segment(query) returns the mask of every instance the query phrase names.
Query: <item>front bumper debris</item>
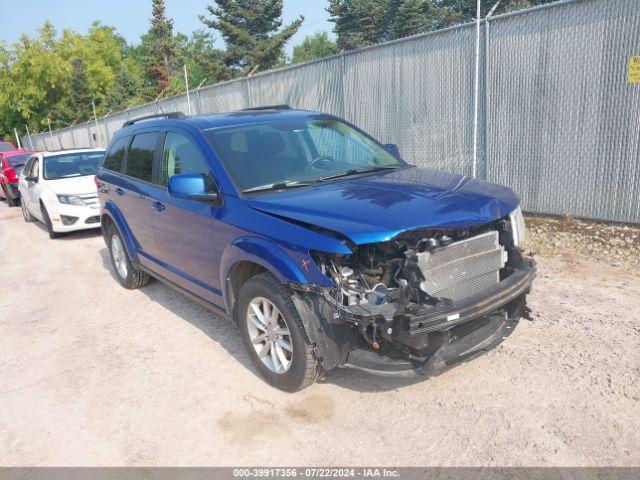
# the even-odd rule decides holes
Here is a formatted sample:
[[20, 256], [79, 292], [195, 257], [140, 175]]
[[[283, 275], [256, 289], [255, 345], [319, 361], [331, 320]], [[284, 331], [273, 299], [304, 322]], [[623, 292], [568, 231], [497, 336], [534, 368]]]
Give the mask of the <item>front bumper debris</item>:
[[458, 337], [455, 328], [444, 333], [444, 338], [439, 348], [424, 362], [407, 358], [394, 358], [381, 354], [369, 349], [357, 349], [350, 352], [344, 367], [356, 369], [378, 375], [399, 377], [428, 376], [435, 376], [440, 374], [460, 363], [471, 360], [500, 344], [504, 339], [512, 333], [518, 322], [518, 318], [507, 318], [501, 315], [497, 315], [490, 317], [485, 317], [468, 323], [478, 323], [470, 328], [465, 336]]
[[[327, 288], [304, 284], [292, 284], [294, 300], [311, 341], [316, 345], [316, 353], [326, 370], [339, 366], [350, 367], [377, 374], [391, 376], [436, 375], [456, 364], [471, 359], [496, 346], [513, 331], [526, 307], [525, 298], [536, 275], [535, 261], [524, 257], [519, 268], [492, 288], [483, 292], [456, 302], [445, 302], [440, 304], [420, 306], [415, 305], [391, 317], [381, 314], [377, 319], [357, 308], [337, 306], [328, 299]], [[381, 345], [391, 347], [375, 349], [370, 340], [363, 341], [363, 326], [372, 321], [384, 326], [378, 339]]]

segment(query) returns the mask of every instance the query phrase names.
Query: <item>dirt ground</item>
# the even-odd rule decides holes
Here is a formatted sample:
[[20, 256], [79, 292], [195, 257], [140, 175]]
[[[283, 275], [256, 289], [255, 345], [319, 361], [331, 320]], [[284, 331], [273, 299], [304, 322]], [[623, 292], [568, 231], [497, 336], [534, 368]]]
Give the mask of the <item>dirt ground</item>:
[[333, 371], [325, 381], [296, 394], [284, 394], [269, 387], [256, 376], [242, 347], [236, 327], [156, 281], [138, 291], [125, 291], [114, 279], [103, 240], [98, 232], [73, 234], [52, 242], [40, 224], [24, 224], [19, 209], [1, 203], [0, 217], [0, 464], [7, 466], [42, 465], [228, 465], [335, 465], [610, 466], [640, 466], [640, 287], [638, 266], [591, 260], [588, 255], [538, 256], [539, 274], [530, 299], [534, 320], [524, 320], [501, 346], [438, 377], [415, 382], [384, 379], [349, 370]]

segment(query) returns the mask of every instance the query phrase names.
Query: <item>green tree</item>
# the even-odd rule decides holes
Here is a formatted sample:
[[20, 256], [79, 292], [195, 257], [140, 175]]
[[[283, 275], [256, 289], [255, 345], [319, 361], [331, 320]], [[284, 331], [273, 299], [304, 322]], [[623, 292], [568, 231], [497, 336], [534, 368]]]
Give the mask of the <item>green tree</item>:
[[75, 58], [79, 58], [83, 61], [87, 84], [91, 99], [95, 100], [99, 113], [103, 113], [103, 104], [107, 95], [114, 87], [118, 73], [121, 68], [123, 53], [126, 43], [124, 39], [116, 33], [113, 27], [100, 25], [96, 20], [85, 36], [77, 33], [65, 30], [59, 43], [62, 57], [69, 63]]
[[33, 39], [23, 35], [18, 42], [10, 47], [2, 46], [0, 60], [0, 132], [5, 135], [12, 132], [13, 127], [28, 124], [31, 131], [39, 131], [46, 123], [46, 119], [53, 107], [64, 99], [69, 91], [71, 75], [71, 65], [66, 62], [61, 54], [60, 47], [56, 40], [56, 32], [51, 23], [46, 22], [42, 29], [38, 30], [38, 37]]
[[[474, 20], [476, 16], [477, 3], [476, 0], [433, 0], [434, 8], [437, 19], [435, 23], [435, 28], [445, 28], [457, 24], [469, 22]], [[495, 15], [503, 13], [553, 2], [558, 0], [502, 0], [494, 12]], [[482, 17], [487, 15], [495, 3], [495, 0], [483, 0], [481, 7]]]
[[126, 59], [122, 62], [121, 67], [116, 76], [115, 83], [106, 96], [104, 103], [103, 113], [116, 112], [128, 108], [137, 103], [143, 103], [139, 96], [143, 82], [141, 69], [130, 59]]
[[337, 36], [339, 48], [348, 50], [362, 48], [385, 40], [385, 29], [391, 20], [388, 14], [388, 1], [372, 0], [329, 0], [327, 11], [330, 15], [329, 21], [334, 23], [334, 31]]
[[[417, 34], [474, 20], [476, 13], [476, 0], [329, 0], [328, 12], [341, 48], [354, 49], [382, 42]], [[495, 12], [497, 14], [552, 2], [558, 0], [502, 0]], [[494, 4], [496, 0], [483, 0], [482, 5], [483, 17], [487, 14]]]
[[155, 62], [155, 67], [162, 68], [169, 76], [177, 66], [177, 60], [179, 53], [176, 40], [173, 34], [173, 20], [166, 17], [166, 9], [164, 0], [152, 0], [152, 18], [150, 19], [151, 25], [148, 32], [151, 52], [153, 54]]
[[432, 29], [434, 10], [431, 0], [330, 0], [328, 10], [331, 16], [329, 20], [335, 24], [334, 31], [337, 35], [339, 45], [346, 49], [353, 49], [424, 32]]
[[91, 103], [92, 99], [89, 88], [86, 74], [84, 61], [79, 57], [75, 57], [71, 62], [72, 72], [70, 90], [68, 98], [68, 104], [71, 115], [77, 123], [87, 120], [91, 116], [92, 110]]
[[177, 34], [176, 38], [180, 49], [182, 59], [188, 70], [190, 85], [194, 88], [201, 83], [206, 84], [212, 84], [231, 78], [231, 72], [225, 64], [225, 56], [224, 51], [215, 47], [213, 34], [209, 31], [199, 29], [192, 32], [190, 37], [184, 34]]
[[431, 30], [433, 26], [435, 10], [430, 2], [422, 0], [405, 0], [400, 2], [390, 24], [390, 29], [388, 35], [388, 39], [395, 39], [422, 33]]
[[330, 39], [327, 32], [318, 32], [313, 35], [305, 37], [301, 44], [295, 46], [293, 49], [292, 63], [300, 63], [322, 58], [336, 54], [340, 52], [340, 50], [336, 42]]
[[226, 43], [225, 63], [231, 68], [242, 73], [247, 73], [257, 68], [264, 70], [274, 67], [283, 57], [284, 45], [297, 31], [305, 18], [301, 16], [290, 24], [281, 29], [282, 25], [282, 0], [215, 0], [216, 6], [211, 5], [206, 8], [213, 18], [208, 18], [202, 15], [198, 17], [208, 27], [219, 31]]

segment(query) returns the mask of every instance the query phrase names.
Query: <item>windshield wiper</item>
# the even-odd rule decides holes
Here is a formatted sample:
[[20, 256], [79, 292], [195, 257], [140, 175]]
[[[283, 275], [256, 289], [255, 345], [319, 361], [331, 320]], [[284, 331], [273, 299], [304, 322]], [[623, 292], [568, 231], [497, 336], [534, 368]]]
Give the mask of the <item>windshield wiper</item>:
[[310, 182], [281, 182], [268, 185], [264, 185], [250, 188], [242, 191], [242, 193], [250, 193], [262, 191], [281, 190], [285, 189], [302, 187], [315, 185]]
[[369, 172], [398, 169], [401, 165], [396, 165], [392, 166], [381, 166], [361, 168], [356, 168], [347, 170], [347, 171], [323, 177], [321, 177], [316, 181], [325, 181], [357, 174]]

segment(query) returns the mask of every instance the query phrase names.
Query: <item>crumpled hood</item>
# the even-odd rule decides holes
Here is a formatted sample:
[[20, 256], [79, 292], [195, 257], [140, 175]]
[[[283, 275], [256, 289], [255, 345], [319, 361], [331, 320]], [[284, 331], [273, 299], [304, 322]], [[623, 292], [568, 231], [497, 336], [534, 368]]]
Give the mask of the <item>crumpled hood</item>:
[[309, 187], [259, 196], [247, 201], [251, 207], [266, 213], [327, 229], [344, 235], [356, 244], [362, 244], [386, 241], [405, 231], [420, 228], [465, 228], [480, 225], [508, 215], [519, 205], [518, 197], [509, 188], [459, 175], [422, 168], [412, 167], [401, 170], [381, 173]]
[[97, 187], [94, 179], [94, 175], [83, 175], [85, 176], [71, 177], [47, 181], [46, 185], [57, 195], [74, 195], [94, 193], [97, 195]]

